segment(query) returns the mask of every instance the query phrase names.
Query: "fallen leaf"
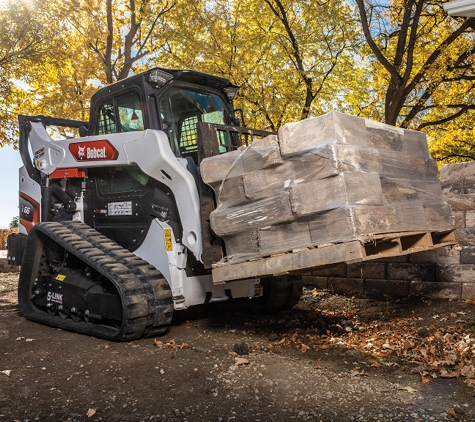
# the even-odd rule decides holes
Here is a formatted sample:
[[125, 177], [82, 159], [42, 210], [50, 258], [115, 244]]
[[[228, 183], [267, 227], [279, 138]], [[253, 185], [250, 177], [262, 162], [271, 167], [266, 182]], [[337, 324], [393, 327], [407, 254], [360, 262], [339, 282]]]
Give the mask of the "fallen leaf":
[[302, 352], [305, 352], [311, 348], [305, 344], [302, 343], [300, 348]]
[[154, 344], [158, 347], [163, 347], [163, 342], [161, 341], [156, 340], [158, 339], [154, 339]]
[[318, 365], [316, 365], [312, 368], [317, 369], [323, 369], [322, 366]]
[[95, 415], [96, 414], [96, 410], [91, 408], [89, 408], [86, 414], [87, 417], [89, 418]]
[[459, 377], [460, 373], [456, 371], [450, 373], [445, 370], [441, 370], [443, 371], [440, 371], [440, 377], [443, 378], [448, 379], [455, 378]]
[[249, 364], [249, 360], [248, 360], [244, 358], [239, 358], [237, 357], [236, 356], [234, 365], [236, 366], [245, 365]]
[[417, 390], [409, 386], [405, 386], [407, 387], [400, 387], [399, 390], [404, 390], [411, 393], [416, 392]]
[[454, 409], [455, 408], [450, 408], [451, 409], [448, 409], [447, 413], [447, 417], [448, 419], [455, 418], [453, 419], [458, 419], [457, 415]]
[[407, 351], [413, 348], [414, 348], [415, 344], [408, 339], [405, 339], [404, 342], [404, 350]]
[[163, 348], [174, 348], [175, 346], [175, 341], [176, 340], [172, 339], [168, 341], [163, 345]]
[[10, 376], [11, 372], [11, 370], [2, 370], [4, 371], [0, 371], [0, 373], [2, 373], [8, 376]]

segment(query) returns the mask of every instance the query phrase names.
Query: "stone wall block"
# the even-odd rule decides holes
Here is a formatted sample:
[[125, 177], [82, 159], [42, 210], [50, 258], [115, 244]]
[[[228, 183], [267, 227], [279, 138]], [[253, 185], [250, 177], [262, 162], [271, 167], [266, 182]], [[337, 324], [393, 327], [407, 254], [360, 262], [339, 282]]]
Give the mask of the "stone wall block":
[[434, 264], [403, 264], [389, 263], [387, 269], [387, 278], [390, 280], [419, 280], [434, 281]]

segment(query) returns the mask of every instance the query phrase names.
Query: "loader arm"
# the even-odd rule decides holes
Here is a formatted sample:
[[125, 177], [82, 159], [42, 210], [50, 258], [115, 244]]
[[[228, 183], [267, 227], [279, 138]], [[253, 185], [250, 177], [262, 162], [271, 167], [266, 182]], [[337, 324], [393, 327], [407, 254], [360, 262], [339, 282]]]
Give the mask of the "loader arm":
[[[202, 247], [198, 193], [195, 180], [192, 175], [186, 168], [186, 161], [178, 158], [173, 154], [166, 134], [162, 131], [149, 129], [144, 131], [91, 136], [71, 139], [53, 140], [45, 130], [45, 118], [25, 118], [22, 122], [21, 154], [26, 168], [31, 178], [40, 185], [42, 190], [41, 221], [48, 221], [48, 211], [52, 190], [48, 183], [50, 179], [63, 174], [86, 174], [87, 168], [113, 166], [136, 165], [146, 174], [166, 186], [172, 191], [175, 198], [183, 230], [181, 243], [191, 251], [198, 261], [201, 261]], [[64, 123], [69, 126], [83, 122], [67, 121], [60, 119], [50, 119], [57, 125]], [[30, 157], [28, 151], [30, 145], [34, 158]]]

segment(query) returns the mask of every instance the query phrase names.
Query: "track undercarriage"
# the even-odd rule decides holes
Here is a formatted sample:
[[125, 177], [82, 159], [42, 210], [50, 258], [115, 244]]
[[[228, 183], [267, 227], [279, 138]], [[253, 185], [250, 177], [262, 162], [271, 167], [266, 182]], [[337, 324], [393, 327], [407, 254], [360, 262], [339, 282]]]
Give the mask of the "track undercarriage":
[[21, 269], [18, 293], [20, 310], [26, 318], [54, 327], [115, 341], [126, 341], [149, 336], [159, 335], [166, 331], [171, 321], [174, 307], [170, 287], [165, 279], [157, 269], [139, 257], [118, 245], [89, 226], [80, 222], [49, 222], [36, 224], [29, 233], [23, 264]]

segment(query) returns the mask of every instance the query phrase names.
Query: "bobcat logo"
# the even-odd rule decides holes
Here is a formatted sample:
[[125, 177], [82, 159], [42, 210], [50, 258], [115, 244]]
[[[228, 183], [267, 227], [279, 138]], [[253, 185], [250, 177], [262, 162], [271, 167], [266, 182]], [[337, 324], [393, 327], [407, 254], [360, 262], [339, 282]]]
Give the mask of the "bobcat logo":
[[79, 159], [83, 159], [85, 156], [85, 146], [78, 146], [78, 157]]

